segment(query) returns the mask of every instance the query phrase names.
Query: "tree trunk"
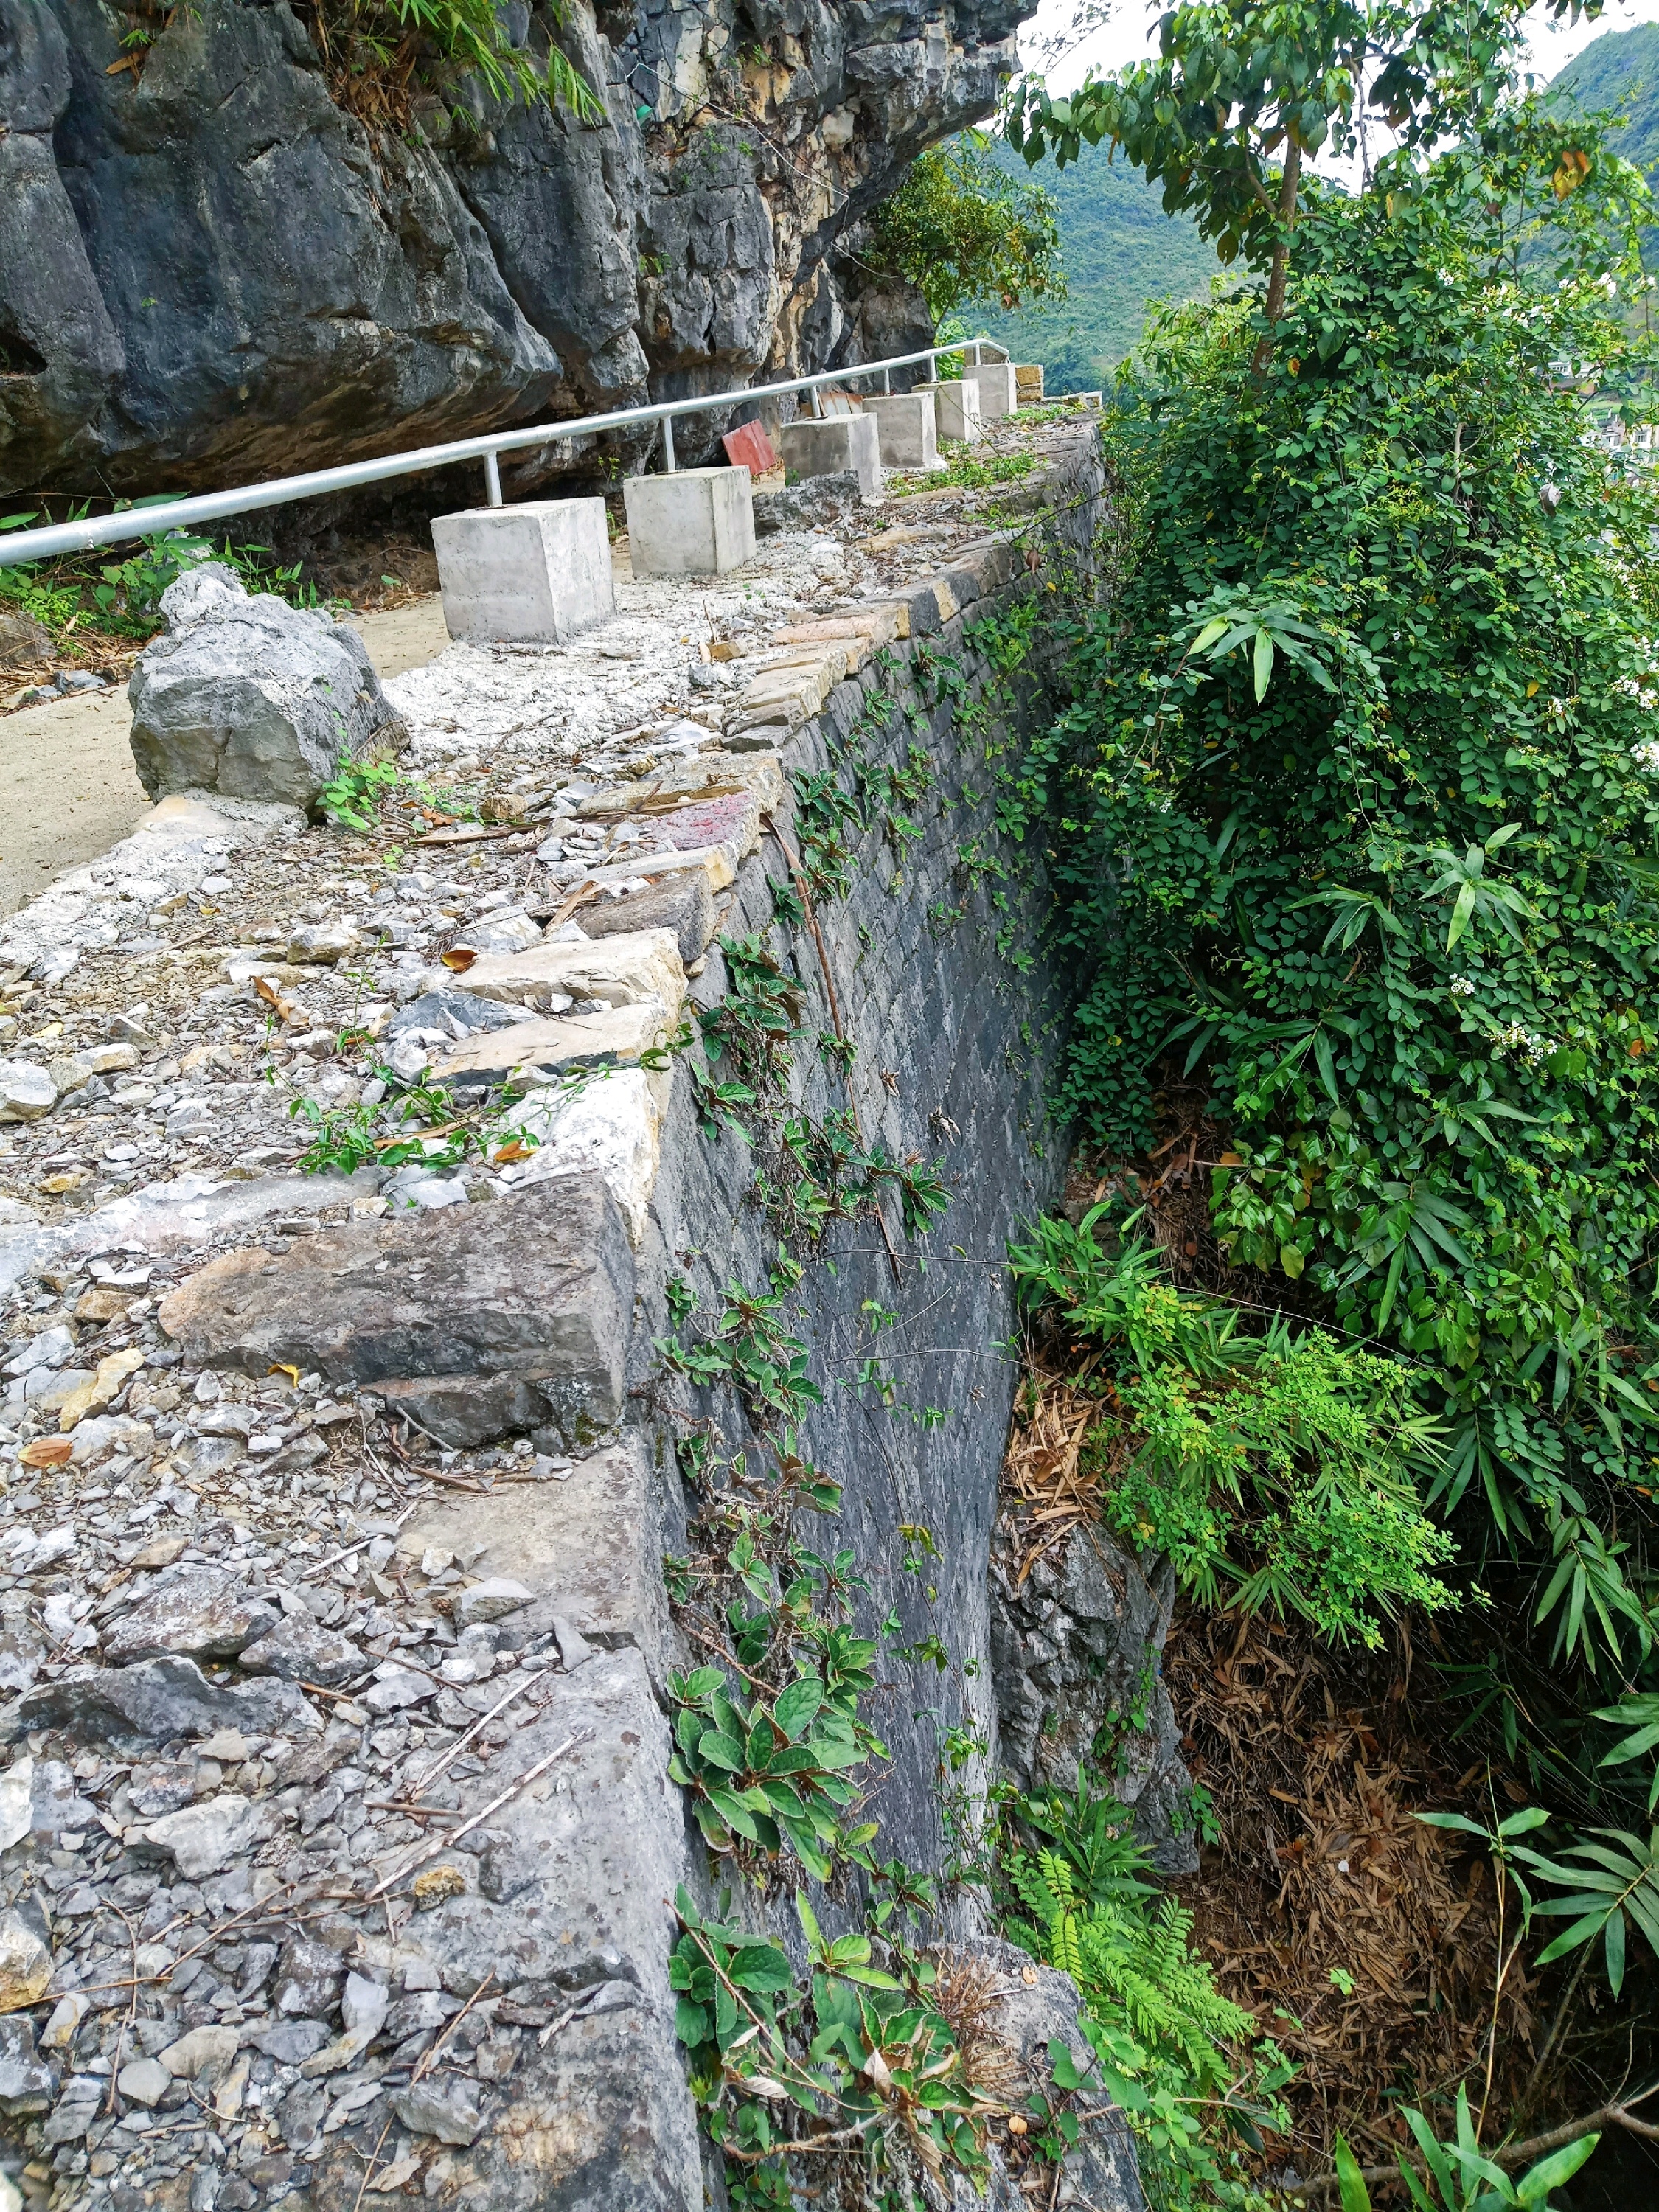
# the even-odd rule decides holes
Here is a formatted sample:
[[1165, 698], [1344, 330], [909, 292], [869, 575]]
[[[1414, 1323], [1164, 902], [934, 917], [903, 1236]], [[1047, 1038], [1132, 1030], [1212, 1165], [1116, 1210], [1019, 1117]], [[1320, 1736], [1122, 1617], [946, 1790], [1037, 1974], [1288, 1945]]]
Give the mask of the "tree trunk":
[[1287, 289], [1289, 234], [1294, 225], [1300, 166], [1300, 149], [1291, 141], [1287, 145], [1279, 208], [1279, 236], [1272, 258], [1264, 313], [1270, 331], [1259, 342], [1252, 363], [1256, 374], [1263, 374], [1273, 356], [1272, 329], [1282, 317]]

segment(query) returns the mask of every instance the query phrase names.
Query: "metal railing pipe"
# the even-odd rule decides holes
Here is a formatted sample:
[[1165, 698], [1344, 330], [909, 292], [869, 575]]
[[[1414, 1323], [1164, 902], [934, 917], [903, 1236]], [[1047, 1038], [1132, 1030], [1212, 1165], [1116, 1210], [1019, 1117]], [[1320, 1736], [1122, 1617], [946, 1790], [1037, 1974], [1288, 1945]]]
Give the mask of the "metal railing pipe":
[[927, 363], [931, 368], [942, 356], [992, 345], [1005, 361], [1011, 356], [994, 341], [977, 339], [936, 346], [878, 362], [816, 373], [771, 385], [750, 386], [459, 440], [216, 493], [126, 510], [119, 514], [0, 534], [0, 567], [7, 567], [181, 529], [194, 529], [222, 520], [467, 461], [483, 460], [490, 504], [499, 504], [499, 455], [622, 428], [663, 423], [668, 466], [673, 467], [672, 421], [675, 417], [807, 392], [814, 395], [825, 385], [879, 374], [890, 389], [891, 370]]

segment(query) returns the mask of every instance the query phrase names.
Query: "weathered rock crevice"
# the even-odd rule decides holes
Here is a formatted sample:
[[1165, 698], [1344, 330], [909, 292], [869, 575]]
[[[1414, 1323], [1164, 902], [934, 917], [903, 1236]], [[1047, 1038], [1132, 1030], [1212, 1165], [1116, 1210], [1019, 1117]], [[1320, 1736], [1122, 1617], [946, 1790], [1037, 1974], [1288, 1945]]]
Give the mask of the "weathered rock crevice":
[[[418, 98], [408, 131], [371, 131], [338, 104], [307, 28], [283, 0], [209, 0], [173, 11], [139, 58], [123, 46], [124, 20], [92, 0], [29, 0], [0, 11], [0, 483], [16, 489], [100, 494], [212, 488], [482, 429], [602, 410], [864, 357], [927, 329], [918, 297], [871, 272], [859, 224], [925, 146], [990, 112], [1012, 61], [1022, 0], [971, 0], [932, 15], [908, 0], [717, 0], [714, 6], [568, 7], [561, 27], [520, 9], [532, 52], [555, 35], [604, 102], [606, 121], [486, 100], [469, 81], [450, 98]], [[555, 445], [517, 459], [507, 474], [519, 489], [639, 462], [653, 433]], [[700, 416], [682, 441], [689, 459], [726, 424]]]

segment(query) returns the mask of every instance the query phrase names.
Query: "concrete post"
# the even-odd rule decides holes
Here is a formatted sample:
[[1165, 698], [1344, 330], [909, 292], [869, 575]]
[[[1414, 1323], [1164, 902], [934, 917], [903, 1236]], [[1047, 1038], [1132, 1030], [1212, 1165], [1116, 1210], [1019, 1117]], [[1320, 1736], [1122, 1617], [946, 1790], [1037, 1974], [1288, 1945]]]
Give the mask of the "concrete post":
[[950, 380], [921, 389], [931, 389], [934, 398], [937, 440], [940, 442], [972, 442], [981, 435], [981, 426], [977, 386], [965, 379]]
[[882, 486], [881, 453], [876, 417], [870, 412], [817, 421], [800, 420], [783, 427], [780, 433], [780, 449], [787, 471], [801, 478], [850, 471], [856, 473], [861, 495], [867, 498], [878, 496]]
[[866, 413], [874, 415], [879, 427], [881, 458], [884, 465], [917, 470], [938, 466], [937, 429], [933, 387], [923, 386], [907, 394], [872, 395], [866, 403]]
[[1005, 362], [970, 367], [965, 373], [966, 380], [975, 383], [978, 390], [981, 416], [987, 420], [1014, 415], [1018, 408], [1018, 396], [1015, 367], [1012, 362]]
[[746, 466], [679, 471], [672, 475], [635, 477], [623, 480], [623, 497], [635, 575], [726, 574], [754, 558], [755, 543], [751, 477]]
[[447, 626], [452, 637], [476, 642], [560, 643], [614, 612], [612, 572], [604, 501], [596, 497], [560, 501], [531, 501], [440, 515], [431, 521]]

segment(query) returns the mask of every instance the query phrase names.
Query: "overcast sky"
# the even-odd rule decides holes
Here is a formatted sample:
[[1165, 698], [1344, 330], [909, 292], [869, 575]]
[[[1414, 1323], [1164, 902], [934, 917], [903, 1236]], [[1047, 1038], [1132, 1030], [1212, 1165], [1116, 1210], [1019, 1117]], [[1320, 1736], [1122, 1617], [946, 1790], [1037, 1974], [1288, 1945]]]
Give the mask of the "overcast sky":
[[[1048, 71], [1050, 90], [1066, 91], [1080, 81], [1091, 64], [1102, 71], [1121, 66], [1152, 52], [1148, 40], [1167, 0], [1158, 0], [1144, 10], [1137, 0], [1113, 0], [1108, 21]], [[1605, 33], [1659, 19], [1659, 0], [1611, 0], [1602, 16], [1594, 23], [1581, 21], [1575, 27], [1553, 27], [1545, 8], [1535, 8], [1528, 20], [1532, 33], [1532, 63], [1541, 81], [1551, 79], [1582, 48]], [[1022, 52], [1030, 62], [1038, 44], [1063, 37], [1078, 13], [1079, 0], [1042, 0], [1036, 17], [1022, 32]]]

